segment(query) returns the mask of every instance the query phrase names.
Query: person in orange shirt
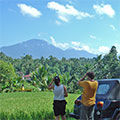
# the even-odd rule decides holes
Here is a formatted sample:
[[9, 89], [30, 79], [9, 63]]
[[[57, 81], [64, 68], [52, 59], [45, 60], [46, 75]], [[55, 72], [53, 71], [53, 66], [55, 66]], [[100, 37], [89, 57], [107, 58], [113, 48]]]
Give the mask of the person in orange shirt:
[[[95, 105], [95, 101], [96, 93], [98, 86], [98, 82], [94, 80], [95, 75], [94, 74], [93, 72], [87, 72], [83, 78], [78, 81], [78, 83], [82, 88], [83, 86], [83, 92], [81, 102], [80, 116], [80, 120], [94, 120], [94, 115]], [[84, 82], [85, 77], [88, 77], [88, 80], [85, 80]]]

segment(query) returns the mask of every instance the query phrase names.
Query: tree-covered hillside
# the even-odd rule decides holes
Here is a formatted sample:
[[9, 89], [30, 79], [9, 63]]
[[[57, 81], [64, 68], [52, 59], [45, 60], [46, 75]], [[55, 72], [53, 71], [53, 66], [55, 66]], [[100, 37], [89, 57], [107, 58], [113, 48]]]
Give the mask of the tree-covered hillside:
[[[112, 46], [112, 47], [108, 54], [104, 55], [105, 56], [100, 55], [95, 58], [90, 59], [84, 58], [75, 58], [65, 59], [67, 58], [57, 59], [56, 57], [50, 56], [47, 58], [42, 57], [39, 59], [33, 59], [32, 56], [29, 55], [23, 56], [19, 59], [14, 59], [5, 55], [5, 54], [1, 52], [0, 55], [0, 60], [5, 62], [6, 63], [1, 62], [2, 66], [3, 67], [5, 63], [10, 64], [12, 64], [15, 70], [15, 72], [18, 77], [17, 79], [18, 81], [17, 82], [21, 81], [19, 80], [18, 79], [19, 78], [25, 75], [30, 75], [31, 77], [31, 83], [29, 84], [36, 85], [40, 90], [44, 90], [43, 91], [47, 89], [47, 85], [51, 80], [53, 76], [58, 75], [60, 76], [61, 80], [62, 83], [66, 85], [69, 92], [74, 93], [79, 91], [78, 87], [77, 82], [85, 73], [89, 71], [93, 71], [95, 74], [95, 79], [112, 78], [120, 78], [120, 55], [118, 58], [117, 53], [117, 51], [115, 46]], [[0, 74], [2, 74], [5, 72], [2, 72], [2, 68], [0, 68]], [[2, 78], [0, 78], [0, 79], [4, 79]], [[6, 77], [6, 72], [5, 75]]]

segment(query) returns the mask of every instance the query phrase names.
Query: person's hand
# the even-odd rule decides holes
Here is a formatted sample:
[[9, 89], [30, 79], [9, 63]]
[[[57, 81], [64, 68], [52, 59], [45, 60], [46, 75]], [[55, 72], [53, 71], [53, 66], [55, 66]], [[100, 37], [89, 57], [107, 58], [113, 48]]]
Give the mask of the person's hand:
[[54, 83], [54, 78], [52, 80]]
[[87, 75], [87, 72], [78, 82], [79, 85], [79, 81], [83, 81]]
[[53, 84], [54, 80], [54, 78], [53, 78], [48, 86], [51, 86]]
[[83, 78], [87, 77], [87, 73], [86, 73]]
[[88, 72], [87, 72], [85, 76], [88, 76]]

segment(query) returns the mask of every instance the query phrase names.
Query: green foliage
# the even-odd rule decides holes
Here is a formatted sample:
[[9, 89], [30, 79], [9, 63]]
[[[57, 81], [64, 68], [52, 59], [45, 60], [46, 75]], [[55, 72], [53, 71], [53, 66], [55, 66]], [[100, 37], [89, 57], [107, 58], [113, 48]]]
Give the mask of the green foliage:
[[95, 69], [94, 68], [95, 74], [97, 79], [108, 78], [120, 78], [120, 70], [119, 72], [120, 68], [120, 61], [117, 56], [117, 51], [115, 46], [112, 46], [112, 47], [109, 53], [107, 54], [102, 58], [101, 55], [97, 57], [99, 58], [96, 59], [96, 65], [97, 65]]
[[40, 66], [38, 69], [31, 74], [32, 83], [33, 85], [36, 84], [40, 87], [41, 91], [45, 91], [43, 90], [47, 89], [48, 84], [47, 83], [48, 81], [47, 72], [44, 66]]
[[14, 60], [10, 57], [6, 56], [3, 52], [0, 52], [0, 60], [5, 61], [9, 63], [13, 63]]
[[[0, 119], [3, 120], [50, 120], [54, 119], [53, 106], [53, 93], [51, 92], [29, 92], [31, 93], [25, 92], [17, 92], [15, 93], [5, 93], [0, 95]], [[69, 94], [67, 98], [66, 99], [67, 102], [66, 111], [67, 120], [72, 120], [69, 117], [69, 112], [71, 112], [73, 111], [73, 107], [75, 99], [80, 95], [78, 94]]]
[[16, 79], [17, 77], [15, 71], [14, 70], [14, 66], [13, 68], [12, 64], [2, 61], [0, 61], [0, 82], [2, 85], [2, 90], [6, 90], [5, 89], [9, 91], [12, 91], [16, 85], [17, 83]]
[[[55, 75], [59, 75], [61, 80], [61, 83], [67, 86], [68, 91], [71, 93], [82, 92], [77, 84], [77, 82], [86, 72], [93, 71], [95, 74], [95, 79], [112, 78], [120, 78], [120, 55], [118, 58], [117, 53], [117, 51], [115, 46], [112, 46], [112, 47], [108, 54], [104, 55], [105, 56], [100, 55], [95, 58], [90, 59], [84, 58], [74, 58], [68, 59], [64, 58], [64, 57], [60, 60], [55, 57], [51, 56], [48, 58], [41, 57], [40, 59], [32, 59], [32, 56], [28, 55], [25, 56], [20, 59], [13, 59], [4, 55], [3, 53], [0, 53], [0, 60], [3, 60], [7, 62], [8, 63], [12, 63], [15, 69], [17, 75], [21, 77], [27, 74], [30, 74], [31, 76], [31, 85], [32, 85], [38, 88], [43, 91], [45, 91], [47, 90], [47, 86]], [[15, 78], [14, 83], [15, 84], [16, 84], [22, 81], [20, 80], [16, 80]], [[9, 86], [9, 84], [10, 83], [6, 82], [6, 86]], [[4, 75], [6, 76], [3, 75], [4, 78], [9, 76]]]
[[[6, 93], [0, 95], [0, 119], [3, 120], [39, 120], [37, 119], [44, 120], [49, 120], [54, 119], [52, 102], [53, 104], [53, 93], [51, 92], [35, 92], [38, 91], [47, 91], [47, 87], [48, 85], [51, 81], [54, 76], [59, 75], [62, 84], [66, 85], [68, 93], [77, 93], [81, 94], [82, 88], [77, 85], [77, 82], [85, 73], [89, 71], [93, 71], [95, 74], [95, 79], [112, 78], [120, 78], [120, 55], [118, 58], [117, 53], [116, 46], [112, 46], [112, 47], [109, 53], [105, 55], [104, 56], [100, 55], [95, 58], [90, 59], [82, 58], [76, 59], [78, 58], [73, 58], [69, 59], [63, 58], [60, 60], [52, 56], [48, 58], [41, 57], [40, 59], [32, 59], [32, 56], [28, 55], [25, 56], [20, 59], [13, 59], [7, 56], [3, 53], [1, 51], [0, 56], [0, 91], [11, 92], [21, 88], [22, 84], [24, 84], [25, 89], [32, 89], [33, 92], [25, 93], [27, 92]], [[67, 98], [67, 110], [66, 108], [67, 113], [66, 115], [68, 120], [72, 120], [69, 117], [69, 112], [73, 111], [74, 100], [80, 95], [76, 94], [69, 94]], [[26, 80], [22, 80], [23, 75], [27, 75], [25, 74], [30, 74], [31, 76], [31, 82], [28, 83]]]

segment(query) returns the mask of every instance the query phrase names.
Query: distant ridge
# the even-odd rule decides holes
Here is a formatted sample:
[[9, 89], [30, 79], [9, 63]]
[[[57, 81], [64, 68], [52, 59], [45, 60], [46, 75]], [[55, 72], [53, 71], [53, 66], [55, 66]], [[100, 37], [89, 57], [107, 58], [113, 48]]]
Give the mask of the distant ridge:
[[37, 39], [32, 39], [24, 42], [9, 46], [1, 47], [0, 50], [2, 52], [8, 56], [12, 57], [13, 58], [20, 58], [21, 56], [25, 56], [27, 54], [32, 55], [33, 58], [41, 58], [42, 56], [46, 58], [47, 58], [52, 55], [53, 56], [58, 58], [59, 59], [63, 58], [61, 57], [70, 58], [81, 58], [79, 57], [92, 58], [97, 56], [95, 55], [83, 50], [79, 51], [80, 50], [71, 49], [63, 50], [50, 44], [46, 41]]

